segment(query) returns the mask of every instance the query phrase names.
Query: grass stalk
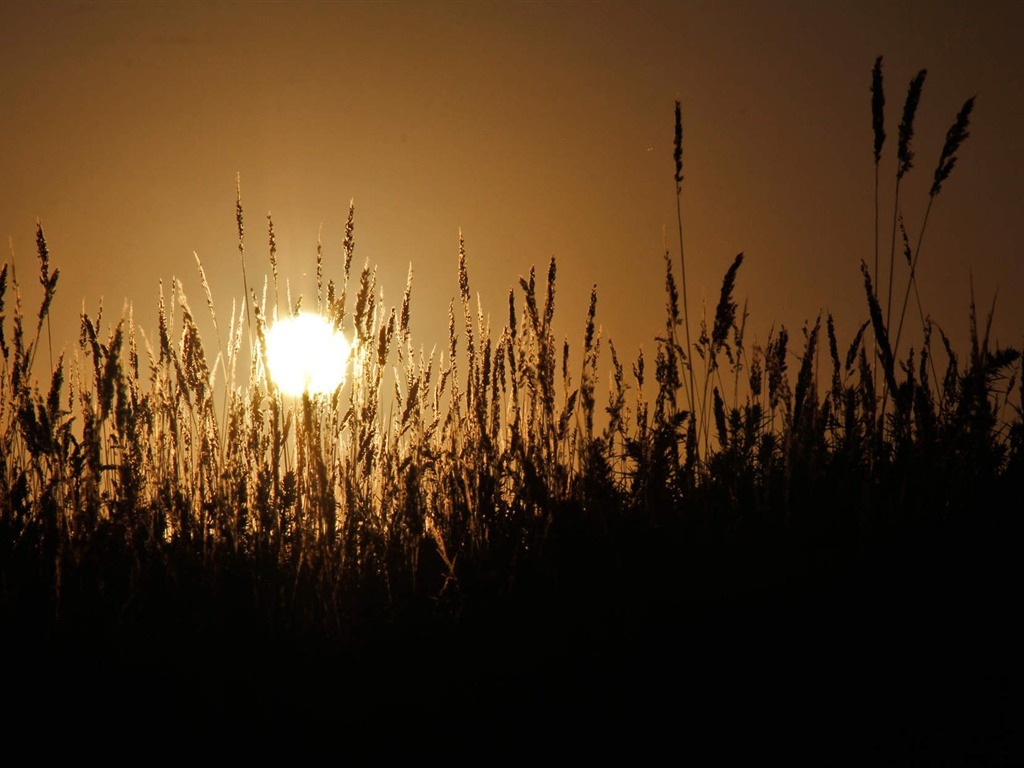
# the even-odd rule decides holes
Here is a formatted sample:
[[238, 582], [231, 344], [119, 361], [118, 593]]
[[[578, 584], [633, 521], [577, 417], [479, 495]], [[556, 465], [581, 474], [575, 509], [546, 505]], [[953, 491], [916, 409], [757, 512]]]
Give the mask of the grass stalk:
[[[696, 433], [693, 426], [696, 415], [694, 398], [696, 390], [695, 379], [692, 363], [693, 348], [690, 333], [690, 324], [688, 306], [688, 294], [683, 233], [681, 214], [681, 198], [682, 184], [684, 177], [682, 167], [683, 145], [683, 132], [681, 110], [681, 103], [677, 98], [675, 105], [674, 151], [677, 228], [680, 252], [681, 285], [684, 333], [686, 344], [683, 362], [687, 370], [687, 376], [683, 378], [687, 396], [688, 408], [690, 412], [688, 434], [694, 435], [688, 442], [688, 450], [696, 450]], [[701, 421], [704, 421], [702, 408]]]
[[[884, 85], [882, 70], [883, 56], [878, 56], [875, 61], [872, 72], [871, 92], [872, 96], [872, 122], [874, 141], [873, 149], [874, 169], [874, 269], [871, 276], [876, 286], [879, 281], [879, 221], [880, 209], [879, 200], [880, 178], [880, 160], [886, 137], [884, 126], [884, 108], [885, 104]], [[877, 363], [878, 349], [876, 343], [875, 348], [875, 362]], [[877, 365], [874, 382], [877, 388]]]

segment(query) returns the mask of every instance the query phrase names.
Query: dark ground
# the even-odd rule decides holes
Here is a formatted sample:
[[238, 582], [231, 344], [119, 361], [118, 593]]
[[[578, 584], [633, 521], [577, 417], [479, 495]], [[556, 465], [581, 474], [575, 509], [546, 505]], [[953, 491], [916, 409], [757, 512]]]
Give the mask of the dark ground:
[[6, 748], [23, 741], [36, 754], [140, 760], [159, 757], [422, 758], [475, 763], [517, 758], [605, 759], [707, 765], [774, 761], [818, 765], [1024, 765], [1024, 729], [1021, 525], [1018, 512], [883, 539], [852, 557], [828, 555], [789, 568], [746, 551], [707, 552], [701, 557], [651, 556], [605, 580], [592, 569], [522, 590], [518, 598], [480, 604], [455, 623], [402, 619], [342, 648], [311, 638], [262, 636], [250, 627], [221, 622], [214, 631], [156, 617], [144, 628], [121, 636], [81, 631], [56, 639], [5, 626], [1, 732]]

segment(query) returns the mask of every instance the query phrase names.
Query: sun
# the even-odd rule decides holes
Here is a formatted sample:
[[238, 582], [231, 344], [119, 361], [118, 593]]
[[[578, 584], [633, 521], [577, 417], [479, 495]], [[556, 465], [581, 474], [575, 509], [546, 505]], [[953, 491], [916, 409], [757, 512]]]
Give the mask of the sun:
[[346, 367], [351, 347], [342, 332], [334, 330], [330, 322], [318, 314], [300, 313], [299, 315], [278, 320], [266, 333], [267, 362], [271, 378], [285, 394], [299, 396], [306, 392], [313, 394], [331, 393], [344, 383]]

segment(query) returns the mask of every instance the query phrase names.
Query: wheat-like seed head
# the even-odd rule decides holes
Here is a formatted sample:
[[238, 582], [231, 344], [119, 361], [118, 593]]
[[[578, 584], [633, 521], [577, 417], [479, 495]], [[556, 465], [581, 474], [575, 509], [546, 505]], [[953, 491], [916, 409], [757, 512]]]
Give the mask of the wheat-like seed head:
[[876, 340], [882, 359], [883, 371], [891, 391], [895, 391], [896, 387], [894, 376], [894, 362], [887, 331], [884, 324], [880, 307], [873, 288], [871, 279], [866, 265], [862, 260], [861, 267], [871, 320]]
[[878, 56], [873, 67], [871, 88], [872, 100], [872, 122], [874, 137], [874, 161], [877, 167], [880, 160], [882, 150], [886, 136], [884, 128], [884, 110], [885, 100], [883, 87], [882, 64], [883, 56]]
[[942, 185], [950, 174], [957, 160], [956, 153], [969, 135], [968, 129], [970, 117], [974, 105], [975, 97], [971, 97], [965, 102], [952, 126], [948, 129], [946, 138], [934, 176], [933, 182], [929, 195], [934, 198], [940, 191]]
[[683, 133], [681, 113], [681, 104], [679, 100], [675, 100], [674, 154], [676, 191], [677, 195], [681, 192], [681, 184], [683, 180], [682, 165], [682, 151]]
[[907, 96], [905, 101], [902, 119], [899, 126], [898, 159], [899, 164], [897, 178], [901, 178], [911, 169], [914, 155], [911, 146], [914, 130], [914, 119], [927, 71], [922, 68], [912, 80], [908, 88]]

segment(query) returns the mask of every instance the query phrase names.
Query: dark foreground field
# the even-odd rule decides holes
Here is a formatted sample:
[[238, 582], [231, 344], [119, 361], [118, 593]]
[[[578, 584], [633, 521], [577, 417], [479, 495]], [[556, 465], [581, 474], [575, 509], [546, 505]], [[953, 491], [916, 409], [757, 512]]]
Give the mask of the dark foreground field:
[[398, 757], [486, 763], [507, 758], [618, 759], [701, 764], [774, 759], [824, 765], [1020, 765], [1022, 732], [1020, 509], [1004, 508], [938, 524], [921, 525], [858, 545], [825, 550], [795, 538], [688, 548], [673, 531], [649, 531], [617, 546], [596, 536], [564, 541], [560, 559], [537, 567], [510, 596], [468, 599], [456, 616], [427, 601], [393, 614], [367, 615], [347, 639], [272, 629], [266, 617], [240, 609], [248, 601], [198, 583], [138, 597], [144, 605], [128, 620], [104, 614], [102, 605], [85, 605], [53, 632], [22, 614], [3, 628], [3, 720], [7, 745], [25, 739], [48, 754], [121, 756], [325, 757], [342, 761]]

